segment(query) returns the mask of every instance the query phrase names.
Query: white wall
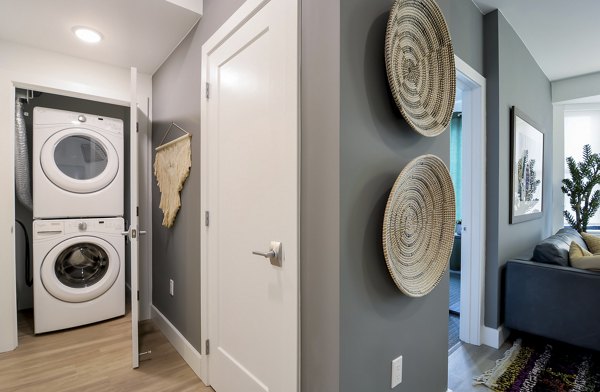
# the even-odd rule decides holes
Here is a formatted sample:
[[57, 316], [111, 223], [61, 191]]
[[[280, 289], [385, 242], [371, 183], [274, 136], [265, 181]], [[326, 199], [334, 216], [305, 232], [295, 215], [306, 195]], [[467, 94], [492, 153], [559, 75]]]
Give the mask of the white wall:
[[564, 164], [565, 160], [564, 149], [564, 105], [558, 104], [553, 104], [553, 149], [552, 172], [553, 179], [551, 184], [552, 188], [552, 235], [560, 229], [564, 227], [564, 219], [563, 215], [564, 205], [564, 195], [561, 190], [562, 180], [564, 177]]
[[192, 11], [202, 16], [203, 14], [203, 0], [165, 0], [167, 1], [174, 4]]
[[[0, 146], [0, 189], [5, 190], [0, 198], [0, 352], [7, 351], [15, 348], [17, 343], [15, 283], [14, 238], [14, 162], [14, 87], [30, 88], [40, 91], [122, 105], [129, 105], [131, 96], [130, 83], [130, 70], [29, 47], [18, 45], [0, 40], [0, 132], [4, 138]], [[152, 86], [151, 75], [138, 73], [137, 90], [139, 108], [150, 121], [151, 119], [151, 106], [147, 104], [152, 95]]]
[[[130, 69], [122, 68], [25, 46], [20, 45], [0, 40], [0, 69], [4, 70], [12, 81], [18, 81], [18, 87], [34, 87], [39, 91], [43, 91], [89, 99], [96, 96], [98, 101], [124, 105], [128, 105], [130, 101]], [[138, 94], [139, 102], [146, 102], [146, 98], [151, 96], [151, 75], [145, 74], [138, 74]]]

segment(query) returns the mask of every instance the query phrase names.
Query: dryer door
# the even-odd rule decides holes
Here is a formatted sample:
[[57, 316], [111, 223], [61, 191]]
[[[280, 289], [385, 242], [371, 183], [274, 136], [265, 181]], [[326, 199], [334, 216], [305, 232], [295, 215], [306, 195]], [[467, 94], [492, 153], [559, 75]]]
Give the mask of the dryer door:
[[121, 261], [114, 247], [104, 240], [96, 237], [82, 236], [66, 240], [54, 247], [45, 258], [42, 264], [40, 273], [43, 286], [49, 293], [59, 300], [67, 302], [83, 302], [91, 300], [100, 296], [110, 289], [117, 279], [120, 272]]
[[77, 193], [91, 193], [99, 191], [109, 185], [116, 178], [119, 168], [119, 158], [116, 150], [106, 137], [92, 130], [80, 128], [67, 128], [54, 134], [43, 144], [40, 155], [40, 162], [44, 173], [48, 180], [65, 191]]

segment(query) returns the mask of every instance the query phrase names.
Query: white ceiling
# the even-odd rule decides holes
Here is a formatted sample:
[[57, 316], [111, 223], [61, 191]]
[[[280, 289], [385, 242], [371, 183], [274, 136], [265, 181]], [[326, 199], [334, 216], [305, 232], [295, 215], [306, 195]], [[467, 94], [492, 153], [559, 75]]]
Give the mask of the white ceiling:
[[[140, 72], [153, 74], [200, 18], [199, 14], [164, 0], [0, 0], [0, 40], [8, 41], [109, 64], [128, 68], [135, 65]], [[72, 32], [72, 26], [83, 26], [90, 27], [101, 32], [104, 38], [98, 45], [86, 44], [78, 40]]]
[[600, 0], [472, 0], [485, 14], [498, 8], [520, 37], [548, 78], [552, 81], [600, 71], [600, 52], [599, 48], [600, 34]]

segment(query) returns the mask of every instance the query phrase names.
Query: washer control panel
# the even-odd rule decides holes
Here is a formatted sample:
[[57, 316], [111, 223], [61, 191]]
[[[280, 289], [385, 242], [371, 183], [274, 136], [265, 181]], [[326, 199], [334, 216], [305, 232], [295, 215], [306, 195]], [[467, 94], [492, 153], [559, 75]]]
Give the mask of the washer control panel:
[[116, 234], [121, 234], [124, 229], [124, 218], [94, 218], [78, 219], [57, 220], [38, 220], [34, 221], [33, 229], [34, 233], [34, 239], [41, 239], [59, 235], [63, 235], [83, 233], [91, 234], [95, 233]]
[[34, 240], [57, 236], [63, 234], [65, 229], [64, 225], [64, 221], [43, 221], [35, 220], [33, 226]]

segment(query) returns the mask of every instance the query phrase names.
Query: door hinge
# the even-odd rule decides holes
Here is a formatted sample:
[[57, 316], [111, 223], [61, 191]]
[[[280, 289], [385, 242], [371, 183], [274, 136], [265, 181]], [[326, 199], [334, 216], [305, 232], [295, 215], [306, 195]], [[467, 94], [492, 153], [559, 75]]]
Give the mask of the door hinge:
[[209, 211], [205, 211], [205, 226], [209, 227], [209, 222], [210, 218], [209, 217]]
[[139, 131], [139, 122], [136, 122], [136, 133], [140, 132]]
[[207, 81], [206, 86], [206, 99], [209, 99], [210, 97], [209, 90], [210, 92], [209, 87], [210, 85]]
[[205, 342], [205, 355], [209, 355], [210, 353], [210, 341], [207, 339]]
[[139, 289], [137, 292], [137, 301], [139, 301]]

